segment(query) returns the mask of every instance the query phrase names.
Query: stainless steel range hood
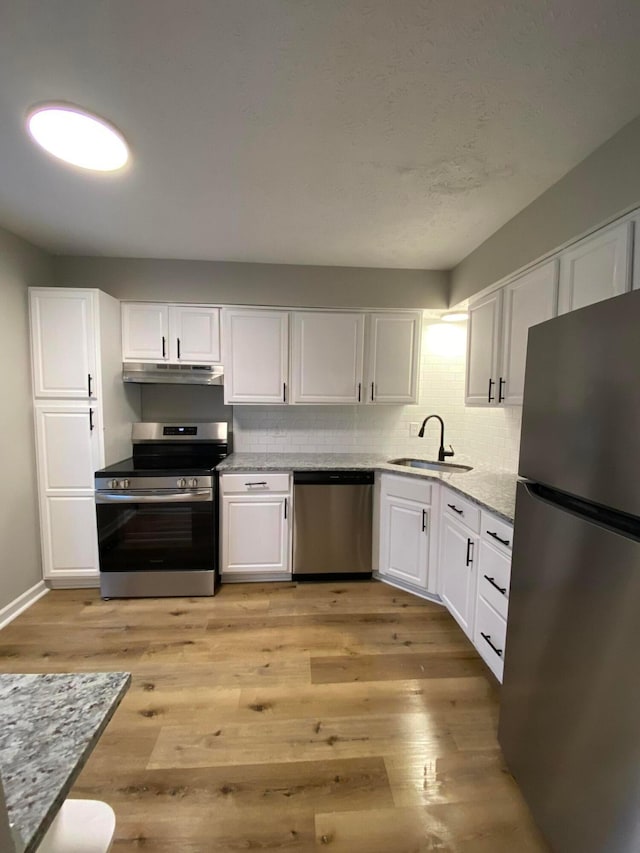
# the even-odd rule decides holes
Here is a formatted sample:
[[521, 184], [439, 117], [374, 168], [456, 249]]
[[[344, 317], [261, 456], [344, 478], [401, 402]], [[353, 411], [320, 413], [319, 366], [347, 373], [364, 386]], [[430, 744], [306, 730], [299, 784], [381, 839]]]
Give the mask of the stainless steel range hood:
[[122, 377], [124, 382], [144, 384], [180, 384], [215, 385], [220, 386], [224, 384], [224, 375], [222, 365], [190, 365], [159, 363], [133, 363], [127, 362], [123, 364]]

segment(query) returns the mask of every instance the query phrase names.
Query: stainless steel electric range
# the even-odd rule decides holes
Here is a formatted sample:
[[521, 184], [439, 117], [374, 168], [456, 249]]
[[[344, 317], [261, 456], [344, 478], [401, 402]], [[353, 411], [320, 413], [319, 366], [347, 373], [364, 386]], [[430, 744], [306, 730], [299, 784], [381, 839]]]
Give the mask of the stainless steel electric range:
[[96, 472], [95, 477], [101, 594], [103, 598], [121, 597], [191, 596], [214, 595], [217, 575], [218, 545], [217, 478], [215, 467], [228, 453], [228, 424], [224, 422], [179, 424], [137, 423], [132, 425], [133, 456]]

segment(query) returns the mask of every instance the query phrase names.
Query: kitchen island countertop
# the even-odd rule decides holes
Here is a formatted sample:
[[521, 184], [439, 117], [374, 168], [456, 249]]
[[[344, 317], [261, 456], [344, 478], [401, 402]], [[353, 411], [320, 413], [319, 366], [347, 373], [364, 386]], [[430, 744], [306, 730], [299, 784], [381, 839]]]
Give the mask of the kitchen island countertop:
[[92, 750], [128, 688], [131, 677], [128, 672], [75, 674], [0, 674], [0, 768], [10, 822], [16, 835], [16, 850], [29, 853], [37, 848]]
[[438, 481], [512, 524], [514, 517], [517, 475], [509, 472], [494, 471], [477, 467], [470, 471], [460, 473], [438, 472], [389, 464], [386, 456], [360, 453], [231, 453], [216, 468], [221, 473], [261, 471], [358, 470], [370, 470]]

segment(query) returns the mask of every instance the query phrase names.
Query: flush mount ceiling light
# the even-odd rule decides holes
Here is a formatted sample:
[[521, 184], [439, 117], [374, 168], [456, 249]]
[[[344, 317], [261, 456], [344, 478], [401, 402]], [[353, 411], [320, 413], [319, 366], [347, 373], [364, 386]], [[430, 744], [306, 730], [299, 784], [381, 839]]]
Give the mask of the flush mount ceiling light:
[[104, 120], [78, 107], [62, 103], [50, 103], [36, 106], [28, 114], [27, 125], [31, 138], [49, 153], [60, 159], [84, 169], [104, 172], [118, 170], [126, 164], [129, 158], [128, 147], [122, 135], [114, 127]]
[[449, 322], [453, 323], [466, 321], [468, 318], [467, 312], [461, 311], [452, 311], [442, 315], [441, 320], [445, 322]]

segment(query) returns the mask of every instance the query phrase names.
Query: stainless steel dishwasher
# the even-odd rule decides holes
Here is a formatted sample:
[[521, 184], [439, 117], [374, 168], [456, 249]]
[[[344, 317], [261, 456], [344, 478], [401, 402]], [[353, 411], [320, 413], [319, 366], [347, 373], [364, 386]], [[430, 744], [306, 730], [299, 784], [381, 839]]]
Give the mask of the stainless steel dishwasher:
[[294, 472], [293, 543], [293, 578], [300, 580], [358, 579], [372, 577], [372, 518], [374, 473], [369, 471], [314, 471], [310, 472]]

